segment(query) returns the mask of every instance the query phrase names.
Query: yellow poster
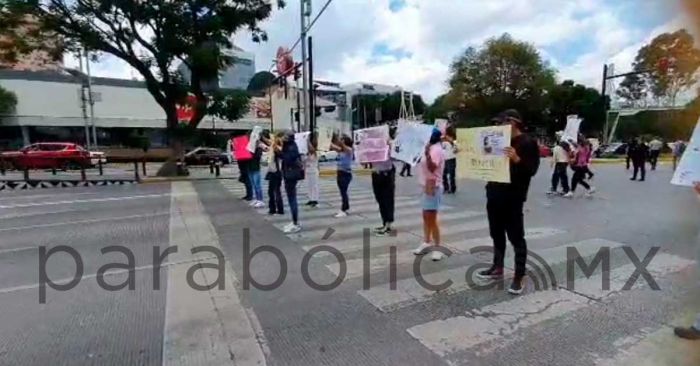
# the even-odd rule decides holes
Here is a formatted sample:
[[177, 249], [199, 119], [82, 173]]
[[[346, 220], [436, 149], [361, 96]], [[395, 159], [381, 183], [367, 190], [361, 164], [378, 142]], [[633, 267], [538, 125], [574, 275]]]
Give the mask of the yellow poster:
[[496, 126], [462, 129], [457, 129], [457, 139], [461, 148], [457, 155], [457, 174], [459, 178], [467, 178], [495, 182], [510, 183], [510, 177], [509, 160], [503, 148], [510, 146], [511, 136], [511, 127], [507, 125], [505, 126]]

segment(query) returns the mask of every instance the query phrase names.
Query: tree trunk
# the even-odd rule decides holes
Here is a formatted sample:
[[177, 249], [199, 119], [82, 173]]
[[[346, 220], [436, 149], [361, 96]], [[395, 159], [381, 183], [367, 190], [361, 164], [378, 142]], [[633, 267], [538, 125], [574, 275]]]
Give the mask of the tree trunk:
[[[156, 174], [159, 177], [167, 177], [186, 176], [188, 173], [184, 165], [184, 144], [181, 136], [177, 136], [174, 132], [178, 125], [177, 114], [174, 107], [172, 110], [167, 112], [167, 122], [168, 142], [172, 152], [171, 156], [165, 161]], [[178, 164], [178, 162], [182, 162], [183, 164]]]

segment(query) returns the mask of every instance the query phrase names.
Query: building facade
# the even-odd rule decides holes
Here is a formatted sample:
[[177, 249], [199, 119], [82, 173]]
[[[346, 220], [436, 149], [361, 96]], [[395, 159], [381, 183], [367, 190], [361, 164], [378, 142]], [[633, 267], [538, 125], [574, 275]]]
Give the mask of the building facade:
[[[222, 50], [222, 53], [231, 58], [231, 65], [226, 69], [220, 72], [218, 79], [205, 82], [204, 89], [209, 90], [220, 88], [223, 89], [237, 89], [246, 90], [251, 80], [256, 73], [255, 54], [248, 52], [234, 45], [231, 49]], [[185, 80], [189, 82], [190, 78], [190, 72], [187, 66], [183, 63], [178, 68], [178, 70]]]

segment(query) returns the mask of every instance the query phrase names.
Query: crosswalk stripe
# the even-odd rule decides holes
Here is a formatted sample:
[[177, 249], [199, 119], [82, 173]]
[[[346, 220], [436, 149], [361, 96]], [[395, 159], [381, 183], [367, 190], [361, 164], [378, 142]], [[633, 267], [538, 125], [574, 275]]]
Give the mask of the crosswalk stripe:
[[[367, 228], [371, 229], [377, 226], [381, 226], [378, 212], [375, 222], [369, 223], [367, 218], [363, 218], [362, 222], [351, 222], [348, 218], [344, 218], [341, 226], [332, 227], [334, 236], [354, 234], [360, 238], [363, 234], [363, 229]], [[392, 227], [397, 231], [414, 231], [421, 229], [422, 217], [412, 212], [412, 215], [396, 221], [396, 224]], [[299, 233], [288, 236], [298, 242], [306, 241], [307, 242], [316, 240], [320, 241], [327, 231], [332, 226], [328, 226], [314, 230], [305, 230]], [[473, 211], [460, 211], [442, 214], [440, 218], [442, 223], [454, 220], [471, 218], [485, 215], [484, 213]], [[337, 218], [334, 223], [339, 223]], [[332, 240], [333, 236], [328, 239]]]
[[[329, 217], [338, 212], [338, 208], [318, 209], [303, 210], [300, 206], [299, 219], [302, 223], [306, 220], [310, 220], [318, 218]], [[366, 214], [373, 213], [378, 210], [377, 203], [351, 207], [350, 212], [351, 215]], [[397, 202], [396, 207], [418, 206], [420, 202]], [[279, 222], [288, 221], [288, 217], [275, 216], [268, 219], [272, 222]], [[342, 218], [338, 218], [338, 224], [342, 225]], [[285, 206], [285, 210], [289, 209]], [[417, 208], [417, 213], [420, 213]]]
[[[390, 289], [390, 283], [374, 286], [367, 290], [357, 291], [360, 295], [382, 312], [389, 312], [429, 300], [437, 293], [420, 285], [413, 276], [396, 282], [394, 290]], [[543, 259], [550, 267], [567, 262], [566, 249], [570, 247], [577, 249], [581, 257], [587, 257], [597, 253], [601, 247], [617, 248], [624, 244], [600, 239], [590, 239], [552, 248], [537, 250], [532, 251]], [[470, 269], [470, 265], [456, 268], [427, 274], [423, 276], [427, 283], [439, 285], [452, 280], [452, 284], [447, 288], [439, 293], [444, 296], [470, 290], [469, 284], [464, 277]], [[513, 269], [513, 258], [511, 256], [506, 258], [505, 264], [507, 268]], [[558, 284], [566, 283], [561, 279], [557, 279]]]
[[[464, 253], [468, 252], [473, 248], [480, 246], [492, 246], [492, 240], [490, 236], [488, 237], [483, 237], [463, 240], [447, 243], [446, 245], [452, 250], [459, 253]], [[533, 228], [525, 229], [525, 238], [529, 240], [535, 240], [545, 238], [556, 235], [566, 233], [562, 230], [548, 227], [537, 227]]]
[[[606, 297], [619, 293], [629, 278], [637, 269], [633, 263], [616, 268], [610, 272], [610, 290], [602, 290], [602, 274], [582, 279], [576, 282], [574, 292], [566, 290], [536, 292], [467, 312], [463, 315], [442, 320], [437, 320], [411, 327], [407, 330], [410, 335], [436, 354], [445, 357], [460, 351], [465, 351], [488, 341], [503, 340], [493, 347], [502, 347], [518, 339], [509, 336], [521, 330], [555, 318], [561, 317], [589, 306]], [[658, 254], [647, 267], [648, 272], [657, 278], [680, 271], [690, 266], [694, 265], [694, 261], [667, 254]], [[637, 281], [636, 288], [645, 282]]]

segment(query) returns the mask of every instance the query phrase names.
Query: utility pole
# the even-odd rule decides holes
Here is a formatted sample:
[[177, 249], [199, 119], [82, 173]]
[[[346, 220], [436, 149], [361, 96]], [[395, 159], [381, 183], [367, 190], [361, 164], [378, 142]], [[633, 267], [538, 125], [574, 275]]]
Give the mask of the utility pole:
[[92, 129], [92, 140], [93, 148], [97, 149], [97, 138], [95, 122], [94, 107], [95, 102], [93, 97], [90, 66], [89, 54], [86, 48], [85, 50], [85, 54], [87, 77], [88, 99], [90, 110], [90, 121]]
[[[85, 146], [86, 149], [90, 150], [90, 144], [91, 146], [90, 137], [90, 131], [88, 121], [87, 109], [86, 102], [86, 87], [85, 83], [81, 79], [80, 86], [80, 98], [82, 114], [84, 122]], [[83, 74], [84, 71], [82, 54], [79, 52], [78, 56], [80, 73]]]
[[[300, 38], [301, 36], [302, 71], [302, 89], [303, 113], [303, 122], [301, 123], [303, 131], [307, 131], [309, 127], [309, 115], [308, 110], [309, 106], [308, 99], [308, 81], [307, 58], [307, 28], [309, 23], [311, 12], [311, 0], [300, 0], [300, 11], [301, 17], [300, 21], [301, 25], [301, 31]], [[300, 123], [302, 118], [300, 110]]]
[[608, 143], [608, 132], [609, 128], [608, 123], [608, 115], [606, 95], [607, 90], [608, 76], [608, 66], [606, 63], [604, 66], [602, 83], [601, 94], [602, 101], [603, 107], [604, 129], [603, 134], [603, 139], [604, 143]]
[[308, 38], [308, 61], [309, 81], [310, 85], [309, 94], [309, 127], [308, 131], [314, 132], [316, 125], [315, 120], [316, 122], [315, 88], [313, 78], [314, 80], [313, 63], [313, 41], [311, 35]]

